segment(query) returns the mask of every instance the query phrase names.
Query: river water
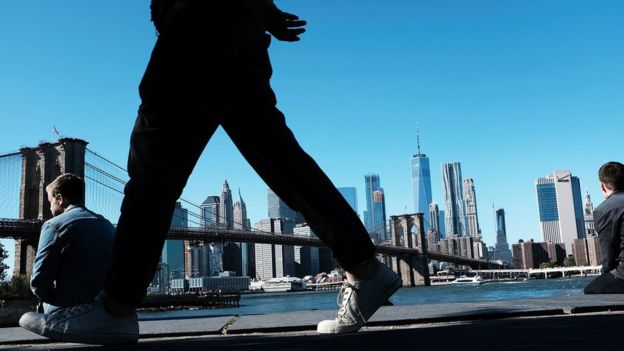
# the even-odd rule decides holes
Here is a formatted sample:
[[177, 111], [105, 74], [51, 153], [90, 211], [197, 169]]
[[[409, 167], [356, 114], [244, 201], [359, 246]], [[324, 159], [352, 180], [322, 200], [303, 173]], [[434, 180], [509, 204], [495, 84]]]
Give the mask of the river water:
[[[391, 299], [394, 305], [408, 305], [461, 302], [468, 302], [515, 299], [574, 296], [583, 294], [583, 289], [594, 277], [569, 277], [567, 278], [545, 279], [522, 281], [495, 282], [478, 285], [458, 285], [454, 284], [426, 287], [422, 286], [400, 289]], [[242, 294], [239, 307], [187, 310], [176, 310], [160, 312], [141, 312], [138, 317], [142, 319], [185, 318], [211, 316], [264, 314], [282, 312], [333, 309], [337, 309], [336, 300], [338, 291], [307, 292]]]

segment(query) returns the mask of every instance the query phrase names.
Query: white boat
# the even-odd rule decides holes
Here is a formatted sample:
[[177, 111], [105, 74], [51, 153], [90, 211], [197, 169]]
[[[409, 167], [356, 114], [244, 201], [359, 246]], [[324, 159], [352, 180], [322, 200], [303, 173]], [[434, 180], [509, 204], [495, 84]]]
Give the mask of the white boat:
[[477, 275], [469, 277], [464, 275], [463, 275], [453, 281], [452, 284], [478, 285], [482, 284], [485, 282], [483, 278], [481, 276]]
[[456, 278], [455, 276], [451, 274], [450, 275], [448, 271], [441, 271], [436, 274], [437, 275], [430, 276], [430, 281], [432, 285], [440, 285], [449, 284], [453, 282]]
[[303, 280], [299, 278], [286, 276], [288, 277], [277, 278], [273, 278], [266, 281], [262, 288], [266, 292], [280, 292], [295, 291], [304, 290], [308, 287]]

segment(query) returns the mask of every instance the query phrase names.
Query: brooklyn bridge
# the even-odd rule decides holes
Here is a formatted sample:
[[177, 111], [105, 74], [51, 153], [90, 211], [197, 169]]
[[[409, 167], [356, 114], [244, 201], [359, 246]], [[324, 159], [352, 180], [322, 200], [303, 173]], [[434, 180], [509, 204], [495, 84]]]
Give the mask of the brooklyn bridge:
[[[55, 142], [42, 143], [35, 147], [24, 147], [17, 152], [0, 155], [0, 199], [0, 238], [15, 239], [14, 275], [25, 275], [32, 271], [32, 264], [41, 227], [44, 221], [52, 217], [44, 187], [60, 174], [68, 172], [77, 174], [85, 179], [86, 206], [115, 222], [118, 217], [125, 184], [128, 178], [126, 170], [103, 156], [89, 149], [85, 140], [70, 138], [62, 138]], [[429, 259], [479, 269], [492, 269], [501, 268], [497, 263], [456, 255], [447, 254], [428, 250], [424, 228], [422, 214], [406, 214], [392, 217], [390, 229], [392, 242], [385, 244], [375, 244], [378, 254], [386, 258], [394, 270], [401, 275], [406, 285], [429, 284]], [[269, 233], [256, 230], [238, 230], [224, 229], [214, 225], [206, 225], [199, 206], [180, 198], [188, 208], [188, 227], [171, 227], [167, 239], [212, 242], [237, 242], [324, 247], [323, 243], [317, 238], [284, 234]]]

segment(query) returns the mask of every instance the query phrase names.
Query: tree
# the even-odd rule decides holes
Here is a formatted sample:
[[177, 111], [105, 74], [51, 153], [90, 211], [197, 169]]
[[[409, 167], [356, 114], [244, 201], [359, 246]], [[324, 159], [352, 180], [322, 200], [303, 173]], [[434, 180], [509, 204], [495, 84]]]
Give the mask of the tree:
[[565, 267], [571, 267], [576, 266], [576, 264], [575, 260], [573, 256], [567, 256], [564, 260], [564, 262], [563, 263]]
[[554, 262], [550, 261], [546, 262], [544, 262], [540, 264], [540, 268], [542, 269], [549, 268], [553, 268], [555, 266]]
[[5, 261], [8, 257], [8, 253], [5, 249], [2, 243], [0, 243], [0, 282], [5, 280], [7, 272], [8, 266], [5, 262]]

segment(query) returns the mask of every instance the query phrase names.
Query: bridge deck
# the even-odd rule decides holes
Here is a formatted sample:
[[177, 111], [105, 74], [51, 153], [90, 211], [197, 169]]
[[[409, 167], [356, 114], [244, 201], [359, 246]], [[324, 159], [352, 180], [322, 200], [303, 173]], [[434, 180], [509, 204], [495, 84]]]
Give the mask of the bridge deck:
[[[318, 238], [251, 231], [228, 230], [217, 228], [197, 228], [173, 227], [169, 229], [168, 239], [179, 240], [192, 240], [218, 242], [222, 241], [263, 243], [270, 244], [295, 245], [314, 247], [326, 247]], [[38, 238], [42, 222], [33, 220], [0, 219], [0, 238], [19, 238], [35, 240]], [[474, 268], [495, 268], [500, 266], [496, 263], [436, 252], [427, 252], [430, 259], [470, 266]], [[378, 253], [394, 256], [407, 256], [418, 257], [423, 254], [419, 249], [375, 244]]]

